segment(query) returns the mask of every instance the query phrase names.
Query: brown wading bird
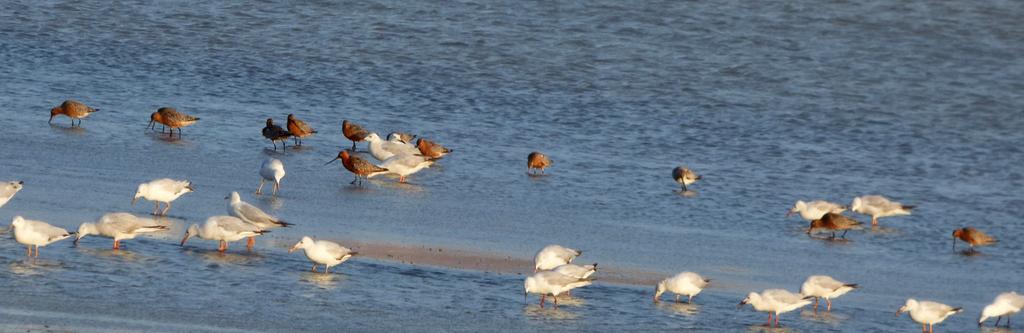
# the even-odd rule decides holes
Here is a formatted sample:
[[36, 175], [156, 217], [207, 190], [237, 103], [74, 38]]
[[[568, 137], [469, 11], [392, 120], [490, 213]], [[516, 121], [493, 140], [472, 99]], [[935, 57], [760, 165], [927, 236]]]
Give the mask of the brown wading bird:
[[160, 123], [171, 130], [168, 136], [173, 137], [174, 129], [178, 129], [179, 139], [181, 136], [181, 128], [192, 125], [200, 119], [200, 118], [178, 112], [175, 108], [169, 107], [163, 107], [151, 114], [151, 120], [148, 128], [155, 130], [156, 123]]
[[840, 214], [832, 213], [831, 212], [826, 214], [819, 219], [811, 221], [809, 228], [807, 230], [807, 234], [811, 234], [816, 229], [823, 229], [830, 230], [832, 233], [830, 239], [835, 239], [835, 232], [841, 230], [844, 232], [840, 237], [845, 239], [845, 235], [848, 230], [859, 227], [862, 223], [853, 219]]
[[423, 138], [417, 139], [416, 146], [422, 155], [432, 158], [440, 158], [446, 155], [452, 151], [452, 150], [434, 142]]
[[266, 126], [263, 128], [262, 133], [263, 136], [272, 141], [276, 151], [276, 141], [281, 141], [283, 146], [283, 150], [286, 149], [286, 139], [293, 135], [279, 126], [274, 124], [272, 119], [268, 118], [266, 121]]
[[691, 170], [683, 166], [679, 166], [673, 169], [672, 174], [673, 179], [682, 186], [682, 192], [688, 192], [687, 186], [703, 178]]
[[74, 120], [78, 118], [80, 127], [81, 123], [81, 119], [86, 117], [95, 112], [99, 111], [99, 109], [94, 109], [87, 106], [80, 102], [73, 100], [65, 100], [60, 106], [52, 108], [48, 123], [52, 123], [53, 118], [59, 115], [64, 115], [72, 119], [72, 126], [75, 126]]
[[347, 170], [353, 173], [357, 177], [349, 184], [355, 184], [358, 180], [360, 187], [362, 184], [362, 179], [381, 173], [387, 173], [389, 170], [385, 168], [375, 165], [360, 157], [355, 155], [350, 155], [348, 151], [342, 149], [336, 157], [325, 164], [325, 166], [336, 160], [340, 159]]
[[955, 251], [956, 240], [959, 239], [971, 245], [968, 251], [972, 252], [976, 251], [974, 246], [987, 246], [999, 241], [972, 227], [965, 227], [963, 228], [954, 230], [952, 234], [953, 238], [953, 248]]
[[540, 171], [541, 174], [544, 174], [544, 169], [550, 166], [551, 162], [549, 158], [545, 155], [539, 152], [531, 152], [528, 156], [528, 173], [533, 172], [532, 174], [536, 174], [535, 169]]
[[348, 120], [344, 120], [342, 125], [343, 135], [348, 139], [352, 141], [352, 151], [355, 151], [356, 147], [356, 142], [363, 141], [369, 134], [369, 132], [360, 126], [350, 122]]
[[301, 146], [302, 142], [301, 141], [302, 138], [310, 136], [313, 134], [318, 133], [316, 130], [311, 127], [305, 122], [296, 118], [292, 113], [287, 116], [287, 127], [288, 131], [292, 134], [296, 144], [297, 145]]

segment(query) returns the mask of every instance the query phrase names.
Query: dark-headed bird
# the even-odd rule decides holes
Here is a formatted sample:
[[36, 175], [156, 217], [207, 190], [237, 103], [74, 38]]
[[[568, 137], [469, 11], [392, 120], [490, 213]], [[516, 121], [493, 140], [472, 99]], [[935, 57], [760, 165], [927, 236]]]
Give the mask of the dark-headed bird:
[[842, 230], [843, 234], [839, 237], [845, 238], [845, 235], [848, 230], [856, 228], [862, 225], [862, 223], [853, 219], [840, 214], [832, 213], [827, 213], [819, 219], [811, 221], [811, 222], [806, 234], [810, 234], [817, 229], [824, 229], [832, 232], [831, 239], [835, 238], [835, 232]]
[[335, 158], [325, 164], [326, 165], [336, 160], [341, 160], [344, 167], [349, 171], [353, 173], [356, 177], [350, 184], [354, 184], [358, 181], [360, 186], [362, 183], [362, 179], [379, 174], [390, 172], [387, 168], [380, 167], [356, 155], [350, 155], [348, 151], [342, 149]]
[[268, 118], [266, 121], [266, 125], [262, 131], [262, 135], [273, 142], [276, 151], [276, 141], [281, 141], [284, 149], [286, 149], [286, 139], [293, 135], [286, 130], [274, 124], [272, 119]]

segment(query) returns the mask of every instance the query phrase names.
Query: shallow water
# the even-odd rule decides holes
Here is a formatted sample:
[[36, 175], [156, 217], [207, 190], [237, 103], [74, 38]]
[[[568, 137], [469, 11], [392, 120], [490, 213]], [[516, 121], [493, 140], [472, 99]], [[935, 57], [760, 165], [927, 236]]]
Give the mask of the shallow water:
[[[126, 242], [127, 250], [112, 254], [106, 239], [87, 238], [75, 249], [67, 241], [42, 249], [39, 260], [27, 260], [14, 240], [0, 242], [0, 307], [6, 331], [40, 326], [157, 331], [245, 330], [444, 331], [759, 331], [764, 315], [733, 307], [747, 291], [773, 287], [796, 290], [808, 274], [828, 274], [863, 287], [839, 300], [831, 317], [795, 313], [781, 316], [789, 331], [875, 332], [917, 328], [908, 318], [891, 316], [907, 297], [931, 299], [967, 308], [938, 327], [944, 331], [973, 330], [978, 313], [998, 292], [1020, 288], [1024, 269], [1020, 237], [1024, 179], [1022, 71], [1024, 3], [1011, 1], [811, 2], [785, 4], [656, 2], [526, 3], [521, 4], [366, 2], [350, 4], [266, 2], [240, 5], [149, 4], [140, 2], [77, 4], [15, 1], [0, 4], [0, 139], [0, 178], [25, 180], [27, 188], [0, 210], [0, 221], [19, 215], [71, 228], [111, 211], [149, 212], [148, 204], [128, 205], [137, 183], [157, 177], [189, 178], [198, 189], [173, 203], [174, 230], [164, 235]], [[574, 293], [579, 300], [554, 311], [521, 299], [521, 276], [408, 265], [356, 258], [328, 276], [310, 275], [304, 257], [283, 251], [303, 235], [476, 250], [526, 258], [545, 244], [558, 243], [586, 250], [580, 261], [669, 273], [692, 269], [716, 280], [693, 307], [651, 304], [651, 287], [599, 283]], [[451, 146], [456, 152], [402, 186], [386, 178], [355, 189], [340, 164], [322, 165], [350, 143], [339, 134], [343, 118], [380, 132], [410, 131]], [[883, 230], [851, 233], [845, 243], [806, 238], [801, 221], [782, 216], [796, 199], [826, 199], [847, 204], [854, 196], [878, 193], [918, 207], [912, 216], [881, 219]], [[224, 196], [232, 190], [298, 226], [261, 238], [257, 254], [246, 254], [237, 243], [228, 254], [217, 254], [213, 243], [196, 240], [181, 249], [176, 243], [187, 225], [224, 212]], [[275, 152], [259, 133], [267, 116], [282, 121], [292, 112], [321, 131], [301, 149]], [[143, 130], [149, 113], [164, 105], [203, 118], [176, 141]], [[950, 250], [952, 229], [972, 225], [1002, 239], [980, 256], [965, 257]], [[259, 162], [270, 155], [282, 159], [288, 172], [279, 198], [254, 197]], [[102, 110], [72, 129], [64, 117], [47, 126], [47, 109], [73, 97]], [[668, 175], [681, 162], [705, 176], [682, 197]], [[525, 176], [525, 156], [534, 149], [547, 153], [555, 162], [545, 178]]]

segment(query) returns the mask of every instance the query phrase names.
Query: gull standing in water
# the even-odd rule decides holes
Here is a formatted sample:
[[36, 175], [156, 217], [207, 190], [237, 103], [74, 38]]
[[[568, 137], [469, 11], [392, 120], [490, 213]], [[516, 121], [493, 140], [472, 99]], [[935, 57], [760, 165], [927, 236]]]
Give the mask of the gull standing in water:
[[324, 274], [328, 273], [329, 269], [346, 261], [358, 253], [336, 243], [324, 240], [317, 241], [307, 236], [302, 238], [299, 242], [289, 249], [289, 253], [293, 252], [299, 249], [303, 249], [306, 256], [313, 264], [310, 272], [316, 272], [316, 265], [324, 265]]
[[368, 161], [356, 155], [350, 155], [348, 151], [342, 149], [335, 158], [325, 164], [326, 165], [331, 163], [336, 160], [340, 159], [344, 167], [349, 171], [353, 173], [356, 177], [350, 184], [355, 184], [358, 180], [360, 187], [362, 184], [362, 179], [379, 174], [387, 173], [389, 170], [385, 168], [375, 165]]
[[702, 176], [698, 175], [690, 169], [683, 166], [678, 166], [672, 170], [672, 176], [675, 181], [682, 186], [682, 192], [688, 192], [687, 186], [694, 183], [698, 180], [702, 179]]
[[21, 244], [26, 245], [26, 256], [33, 256], [32, 248], [35, 249], [34, 257], [38, 257], [39, 253], [38, 247], [43, 247], [57, 241], [65, 239], [72, 236], [67, 230], [54, 226], [42, 221], [31, 220], [25, 219], [21, 216], [15, 216], [12, 221], [11, 227], [14, 231], [15, 240]]
[[151, 120], [149, 126], [155, 130], [156, 123], [159, 123], [170, 129], [169, 136], [173, 137], [174, 129], [178, 129], [179, 139], [181, 136], [181, 128], [189, 126], [197, 122], [200, 118], [189, 115], [179, 112], [174, 108], [170, 107], [161, 107], [151, 115]]
[[914, 299], [908, 299], [905, 304], [897, 310], [895, 315], [898, 316], [904, 312], [908, 312], [911, 319], [922, 325], [922, 332], [932, 333], [934, 324], [940, 323], [950, 316], [957, 313], [961, 312], [963, 308], [957, 307], [955, 308], [945, 304], [929, 301], [918, 301]]
[[[434, 161], [427, 157], [420, 155], [394, 155], [381, 163], [380, 168], [386, 169], [388, 173], [394, 174], [399, 176], [399, 182], [404, 183], [406, 182], [406, 177], [416, 173], [432, 165]], [[367, 178], [371, 178], [382, 173], [372, 173], [367, 175]]]
[[318, 133], [317, 131], [310, 126], [305, 122], [295, 117], [294, 114], [288, 114], [286, 127], [287, 125], [288, 132], [292, 134], [294, 139], [297, 146], [303, 145], [301, 139], [312, 135]]
[[815, 298], [814, 307], [815, 312], [818, 308], [819, 298], [824, 298], [827, 303], [827, 311], [830, 312], [831, 308], [831, 299], [841, 296], [857, 288], [857, 284], [849, 284], [836, 280], [830, 276], [818, 275], [808, 277], [808, 278], [802, 285], [800, 293], [804, 296], [811, 296]]
[[878, 226], [877, 219], [881, 217], [897, 216], [906, 215], [910, 215], [912, 210], [915, 206], [901, 204], [879, 195], [867, 195], [854, 198], [850, 207], [852, 211], [865, 215], [872, 216], [872, 226]]
[[218, 252], [225, 252], [228, 247], [228, 242], [233, 242], [247, 237], [251, 240], [255, 236], [264, 234], [266, 232], [253, 224], [245, 222], [238, 218], [231, 216], [212, 216], [207, 219], [201, 228], [198, 224], [191, 225], [187, 230], [179, 246], [184, 246], [188, 239], [194, 236], [205, 239], [219, 241]]
[[261, 177], [260, 184], [255, 194], [260, 195], [265, 182], [269, 181], [273, 182], [273, 195], [276, 195], [279, 191], [281, 179], [285, 176], [285, 172], [283, 164], [280, 160], [273, 158], [267, 158], [262, 164], [259, 173]]
[[382, 139], [375, 133], [370, 132], [364, 140], [368, 142], [369, 151], [372, 156], [382, 162], [394, 156], [413, 155], [418, 155], [419, 151], [417, 148], [411, 145], [397, 141], [386, 141]]
[[543, 309], [546, 295], [552, 295], [556, 309], [558, 305], [557, 296], [572, 289], [586, 286], [592, 284], [591, 280], [584, 278], [578, 278], [551, 271], [543, 271], [526, 278], [524, 282], [524, 298], [528, 293], [540, 294], [540, 305]]
[[[587, 265], [565, 264], [552, 269], [552, 271], [580, 279], [584, 279], [588, 278], [592, 275], [597, 272], [598, 268], [597, 269], [598, 263], [593, 263], [595, 264]], [[567, 296], [571, 296], [571, 291], [566, 291]]]
[[420, 154], [428, 157], [435, 158], [440, 158], [452, 152], [452, 150], [430, 140], [422, 138], [416, 141], [416, 146], [419, 150]]
[[272, 118], [267, 118], [266, 122], [266, 126], [262, 130], [262, 135], [269, 140], [271, 140], [276, 152], [276, 142], [281, 140], [282, 144], [282, 150], [286, 150], [286, 139], [292, 136], [292, 133], [291, 133], [277, 125], [274, 124]]
[[528, 174], [536, 174], [535, 170], [539, 170], [541, 174], [544, 174], [544, 169], [548, 167], [552, 164], [550, 160], [545, 154], [535, 151], [528, 154]]
[[697, 295], [708, 285], [711, 280], [703, 278], [699, 274], [692, 272], [682, 272], [674, 276], [665, 279], [661, 281], [656, 285], [654, 297], [654, 302], [658, 302], [661, 295], [667, 291], [672, 292], [675, 296], [675, 302], [679, 303], [680, 295], [688, 296], [687, 304], [692, 303], [692, 298]]
[[798, 200], [791, 209], [787, 212], [786, 217], [799, 213], [804, 220], [811, 221], [819, 219], [827, 213], [832, 213], [839, 214], [846, 210], [846, 207], [838, 204], [822, 200], [818, 200], [809, 202]]
[[[279, 227], [287, 227], [293, 224], [283, 221], [266, 213], [261, 209], [241, 200], [238, 192], [233, 192], [224, 199], [228, 200], [227, 209], [228, 214], [238, 218], [245, 222], [255, 225], [260, 230], [266, 230]], [[247, 244], [247, 249], [252, 250], [255, 244], [254, 235], [249, 237]]]
[[23, 187], [23, 181], [7, 181], [9, 182], [0, 183], [0, 207], [2, 207], [20, 191]]
[[82, 223], [78, 229], [74, 243], [76, 246], [83, 237], [90, 235], [97, 235], [113, 239], [113, 249], [120, 249], [120, 240], [133, 239], [140, 234], [145, 233], [149, 233], [169, 230], [167, 226], [159, 225], [154, 220], [140, 218], [132, 214], [123, 212], [104, 214], [97, 223]]
[[1005, 292], [996, 297], [992, 304], [989, 305], [984, 308], [978, 322], [978, 326], [982, 326], [984, 321], [992, 317], [997, 317], [997, 321], [994, 325], [998, 327], [1001, 318], [1005, 316], [1007, 318], [1006, 327], [1010, 327], [1010, 316], [1011, 316], [1021, 311], [1024, 306], [1024, 296], [1020, 295], [1015, 292]]
[[[139, 185], [132, 201], [133, 207], [139, 198], [143, 198], [150, 201], [154, 202], [155, 207], [153, 215], [162, 215], [166, 216], [167, 211], [171, 208], [171, 202], [183, 195], [194, 191], [191, 182], [186, 180], [176, 180], [164, 178], [165, 179], [158, 179], [145, 183]], [[164, 210], [158, 214], [161, 203], [167, 204]]]
[[81, 119], [87, 117], [93, 113], [99, 111], [99, 109], [93, 109], [80, 102], [73, 100], [65, 100], [60, 106], [52, 108], [48, 123], [52, 123], [53, 118], [59, 115], [64, 115], [72, 119], [72, 126], [75, 126], [74, 120], [79, 119], [79, 126], [81, 126]]
[[971, 245], [968, 251], [972, 252], [976, 251], [974, 246], [984, 246], [996, 243], [998, 240], [988, 235], [983, 232], [972, 227], [964, 227], [953, 231], [952, 235], [953, 239], [953, 248], [955, 252], [956, 239], [959, 239]]
[[360, 126], [347, 120], [344, 120], [342, 126], [342, 131], [344, 136], [352, 142], [352, 146], [351, 150], [354, 151], [356, 150], [356, 143], [364, 140], [368, 136], [369, 132]]
[[535, 272], [554, 269], [559, 266], [571, 263], [573, 259], [581, 255], [582, 251], [572, 249], [558, 245], [548, 245], [540, 250], [535, 256]]
[[775, 317], [775, 327], [779, 327], [779, 315], [788, 312], [798, 309], [811, 303], [808, 298], [795, 293], [780, 289], [768, 289], [759, 294], [754, 292], [749, 293], [747, 297], [739, 303], [738, 308], [745, 304], [751, 304], [757, 312], [769, 312], [769, 317], [767, 326], [771, 326], [771, 320], [773, 313]]
[[835, 239], [835, 232], [841, 230], [844, 232], [840, 237], [845, 239], [845, 235], [848, 230], [860, 227], [862, 223], [853, 219], [837, 213], [827, 213], [819, 219], [811, 221], [806, 233], [809, 235], [817, 229], [825, 229], [831, 231], [831, 235], [830, 239]]

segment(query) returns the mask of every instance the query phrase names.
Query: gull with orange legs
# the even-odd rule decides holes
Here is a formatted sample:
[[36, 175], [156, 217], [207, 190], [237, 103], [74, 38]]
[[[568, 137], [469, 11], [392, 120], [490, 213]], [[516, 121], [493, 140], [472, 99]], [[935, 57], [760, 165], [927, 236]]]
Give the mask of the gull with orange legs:
[[150, 233], [169, 230], [167, 226], [161, 225], [150, 219], [141, 218], [129, 213], [121, 212], [104, 214], [97, 223], [84, 223], [79, 226], [74, 243], [76, 246], [83, 237], [90, 235], [97, 235], [113, 239], [113, 245], [112, 249], [116, 250], [121, 248], [120, 241], [134, 238], [143, 233]]
[[[265, 231], [269, 229], [281, 227], [288, 227], [292, 224], [270, 215], [259, 208], [241, 200], [238, 192], [232, 192], [224, 199], [228, 201], [227, 206], [227, 211], [230, 216], [236, 217], [247, 223], [253, 224], [260, 230]], [[254, 236], [250, 236], [247, 242], [247, 249], [251, 251], [255, 244]]]
[[356, 150], [356, 143], [359, 142], [364, 141], [369, 134], [369, 132], [362, 127], [354, 123], [344, 119], [342, 126], [342, 131], [344, 136], [352, 142], [352, 146], [351, 150], [354, 151]]
[[380, 164], [380, 168], [386, 169], [388, 171], [384, 173], [375, 173], [367, 175], [367, 179], [382, 174], [394, 174], [399, 176], [399, 182], [405, 183], [407, 177], [433, 165], [434, 161], [433, 159], [420, 155], [409, 155], [395, 155], [385, 160]]
[[802, 200], [798, 200], [791, 209], [787, 212], [786, 217], [799, 213], [802, 218], [807, 221], [811, 221], [819, 219], [827, 213], [832, 213], [839, 214], [846, 210], [846, 207], [838, 204], [822, 200], [818, 200], [807, 202]]
[[674, 276], [665, 279], [659, 282], [655, 287], [654, 302], [658, 302], [661, 295], [666, 292], [670, 292], [674, 294], [676, 303], [680, 302], [680, 296], [685, 294], [688, 298], [687, 303], [692, 303], [692, 298], [700, 293], [710, 283], [711, 279], [706, 279], [694, 272], [682, 272]]
[[544, 174], [544, 170], [552, 164], [550, 159], [544, 154], [539, 152], [533, 151], [528, 156], [528, 174], [536, 174], [536, 170], [540, 172], [540, 174]]
[[810, 296], [807, 297], [781, 289], [769, 289], [759, 293], [753, 292], [749, 293], [745, 299], [739, 303], [738, 308], [746, 304], [751, 304], [756, 311], [769, 313], [768, 322], [767, 326], [771, 326], [771, 319], [774, 313], [775, 321], [775, 327], [779, 327], [779, 316], [784, 313], [798, 309], [811, 303]]
[[865, 215], [872, 216], [872, 226], [878, 226], [878, 218], [894, 216], [910, 215], [912, 210], [916, 206], [908, 205], [904, 205], [900, 203], [879, 195], [865, 195], [854, 199], [851, 204], [850, 209], [855, 212]]
[[324, 240], [315, 240], [308, 236], [303, 238], [288, 250], [290, 253], [302, 248], [306, 257], [314, 263], [310, 271], [315, 273], [317, 265], [324, 265], [324, 274], [328, 273], [330, 268], [345, 262], [359, 253], [333, 242]]
[[305, 122], [295, 117], [294, 114], [289, 114], [287, 117], [287, 128], [288, 132], [292, 134], [294, 140], [297, 146], [303, 145], [301, 139], [312, 135], [318, 133], [317, 131], [310, 126]]
[[1000, 321], [1002, 317], [1006, 317], [1006, 327], [1010, 327], [1010, 316], [1011, 316], [1021, 311], [1024, 306], [1024, 296], [1021, 295], [1015, 292], [1005, 292], [997, 296], [992, 303], [984, 308], [978, 321], [978, 326], [982, 326], [984, 321], [990, 318], [994, 317], [998, 318], [994, 325], [998, 327]]
[[326, 165], [331, 163], [336, 160], [341, 160], [344, 167], [355, 175], [355, 179], [349, 184], [355, 184], [358, 180], [360, 187], [362, 184], [362, 179], [379, 174], [387, 173], [390, 170], [376, 165], [356, 155], [349, 154], [347, 150], [341, 150], [335, 158], [325, 164]]
[[228, 247], [228, 243], [247, 238], [251, 239], [266, 232], [255, 225], [232, 216], [213, 216], [208, 218], [202, 226], [195, 224], [191, 225], [187, 230], [180, 244], [182, 247], [192, 237], [198, 237], [203, 239], [219, 241], [218, 252], [225, 252]]
[[0, 183], [0, 207], [2, 207], [14, 197], [19, 191], [23, 189], [24, 181], [10, 181], [6, 182]]
[[81, 126], [81, 119], [85, 118], [95, 112], [99, 111], [99, 109], [93, 109], [80, 102], [73, 100], [65, 100], [61, 105], [51, 109], [50, 116], [48, 123], [51, 123], [56, 116], [63, 115], [71, 118], [72, 126], [76, 126], [74, 120], [78, 120], [78, 126]]
[[389, 141], [381, 139], [377, 134], [371, 132], [364, 139], [368, 144], [368, 150], [372, 156], [382, 162], [394, 156], [415, 155], [420, 155], [419, 150], [415, 147], [409, 144], [398, 141]]
[[283, 164], [280, 160], [273, 158], [267, 158], [262, 164], [259, 173], [261, 177], [260, 184], [255, 193], [258, 195], [262, 193], [262, 188], [267, 181], [273, 182], [273, 195], [277, 196], [280, 186], [280, 181], [285, 176], [285, 172]]
[[816, 275], [808, 277], [801, 287], [800, 293], [804, 296], [810, 296], [815, 298], [814, 305], [814, 310], [817, 311], [819, 302], [819, 298], [825, 299], [827, 303], [827, 311], [831, 312], [831, 299], [837, 298], [857, 288], [858, 284], [850, 284], [839, 281], [829, 276], [821, 275]]
[[14, 233], [14, 237], [17, 242], [26, 246], [26, 255], [31, 256], [38, 257], [39, 253], [38, 248], [71, 237], [71, 233], [64, 229], [54, 226], [42, 221], [24, 219], [22, 216], [15, 216], [12, 221], [11, 227]]
[[955, 307], [955, 308], [945, 304], [929, 301], [918, 301], [914, 299], [908, 299], [903, 306], [896, 311], [895, 315], [899, 316], [903, 313], [907, 312], [912, 320], [922, 325], [922, 333], [926, 332], [933, 333], [933, 325], [943, 322], [947, 318], [952, 315], [961, 312], [963, 308]]
[[169, 136], [173, 138], [174, 129], [178, 129], [179, 139], [181, 136], [181, 128], [192, 125], [197, 122], [200, 118], [189, 115], [179, 112], [174, 108], [170, 107], [161, 107], [155, 112], [151, 114], [151, 118], [149, 126], [155, 130], [155, 125], [158, 123], [163, 125], [167, 128], [170, 128]]
[[[194, 191], [191, 182], [186, 180], [177, 180], [165, 178], [163, 179], [158, 179], [148, 182], [139, 185], [132, 201], [132, 206], [141, 198], [154, 202], [155, 207], [153, 215], [162, 215], [166, 216], [167, 212], [171, 207], [171, 203], [183, 195]], [[160, 212], [160, 203], [163, 203], [167, 206]]]
[[558, 306], [557, 296], [574, 289], [592, 284], [591, 280], [587, 278], [579, 278], [563, 274], [553, 271], [543, 271], [533, 274], [535, 275], [526, 278], [524, 282], [524, 299], [529, 293], [540, 294], [540, 307], [543, 308], [546, 296], [552, 296], [556, 310]]

